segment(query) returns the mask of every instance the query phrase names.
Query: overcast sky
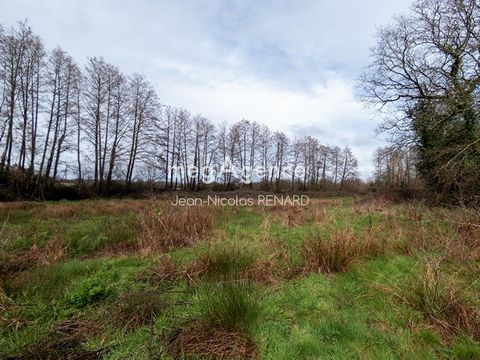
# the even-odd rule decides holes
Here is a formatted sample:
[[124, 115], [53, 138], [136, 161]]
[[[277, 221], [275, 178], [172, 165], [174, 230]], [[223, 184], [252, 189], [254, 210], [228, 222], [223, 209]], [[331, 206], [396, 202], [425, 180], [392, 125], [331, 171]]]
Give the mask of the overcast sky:
[[194, 114], [200, 113], [217, 123], [222, 121], [233, 122], [243, 118], [266, 124], [273, 130], [284, 130], [290, 137], [308, 135], [317, 137], [322, 143], [336, 145], [350, 145], [359, 159], [361, 175], [364, 179], [370, 175], [373, 150], [383, 143], [373, 132], [380, 120], [357, 99], [356, 88], [358, 77], [368, 62], [369, 48], [374, 45], [376, 27], [388, 23], [394, 14], [405, 12], [409, 6], [407, 0], [304, 0], [300, 1], [268, 0], [173, 0], [169, 1], [149, 0], [0, 0], [0, 23], [11, 25], [19, 20], [28, 19], [35, 32], [40, 35], [49, 49], [59, 45], [83, 65], [89, 56], [102, 56], [126, 73], [141, 72], [154, 84], [162, 103], [185, 108]]

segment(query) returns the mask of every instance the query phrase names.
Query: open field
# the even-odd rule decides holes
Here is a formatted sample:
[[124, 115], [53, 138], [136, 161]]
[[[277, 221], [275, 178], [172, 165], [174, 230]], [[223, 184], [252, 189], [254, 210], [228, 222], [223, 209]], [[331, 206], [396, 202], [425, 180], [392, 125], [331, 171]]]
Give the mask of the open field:
[[391, 359], [480, 358], [480, 221], [478, 213], [461, 209], [428, 208], [420, 204], [394, 204], [383, 199], [366, 200], [342, 197], [325, 199], [313, 199], [307, 207], [172, 207], [167, 200], [106, 200], [48, 203], [17, 202], [0, 204], [0, 327], [0, 358], [24, 359], [41, 358], [97, 359], [201, 358], [260, 359]]

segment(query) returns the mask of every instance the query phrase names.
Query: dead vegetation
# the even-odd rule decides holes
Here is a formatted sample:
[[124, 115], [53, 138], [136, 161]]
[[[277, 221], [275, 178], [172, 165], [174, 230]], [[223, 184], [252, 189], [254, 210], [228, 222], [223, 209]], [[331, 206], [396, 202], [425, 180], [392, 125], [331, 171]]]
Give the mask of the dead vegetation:
[[293, 205], [280, 206], [280, 205], [264, 207], [258, 207], [256, 211], [263, 215], [265, 221], [271, 222], [280, 221], [284, 227], [291, 228], [298, 227], [308, 223], [322, 223], [333, 220], [328, 214], [327, 209], [335, 203], [333, 200], [319, 199], [312, 199], [310, 203], [307, 206]]
[[408, 305], [422, 313], [428, 322], [437, 329], [444, 339], [449, 341], [453, 335], [467, 335], [478, 341], [480, 338], [480, 310], [464, 300], [464, 293], [461, 288], [450, 279], [442, 275], [441, 260], [436, 259], [425, 262], [419, 275], [413, 275], [404, 287], [391, 287], [386, 290]]
[[239, 280], [243, 281], [248, 280], [270, 285], [277, 284], [279, 280], [278, 276], [279, 270], [273, 256], [269, 259], [262, 258], [256, 249], [249, 248], [235, 243], [227, 242], [225, 243], [215, 243], [209, 246], [208, 250], [196, 257], [186, 268], [186, 274], [187, 280], [196, 282], [196, 279], [203, 278], [212, 281], [224, 281]]
[[139, 227], [138, 246], [140, 254], [145, 256], [157, 251], [163, 251], [175, 247], [187, 246], [206, 237], [213, 230], [213, 211], [207, 207], [203, 208], [195, 207], [172, 207], [165, 204], [152, 202], [148, 204], [141, 212], [139, 220]]
[[401, 250], [410, 255], [414, 255], [420, 252], [436, 252], [447, 258], [457, 260], [469, 260], [476, 261], [480, 260], [480, 216], [475, 212], [471, 212], [464, 209], [456, 209], [455, 211], [444, 209], [429, 209], [411, 205], [406, 207], [405, 211], [410, 220], [408, 227], [404, 232], [408, 241], [401, 246]]
[[363, 215], [376, 212], [381, 213], [387, 211], [391, 211], [392, 209], [393, 202], [384, 197], [378, 196], [374, 197], [365, 197], [354, 200], [350, 208], [351, 208], [352, 212], [358, 215]]
[[228, 359], [252, 359], [257, 357], [257, 352], [255, 344], [250, 336], [252, 328], [256, 323], [260, 313], [260, 304], [249, 285], [249, 282], [236, 278], [231, 278], [229, 282], [220, 282], [208, 285], [204, 296], [198, 299], [199, 312], [190, 320], [184, 323], [175, 330], [170, 332], [166, 337], [167, 348], [174, 359], [193, 358]]
[[149, 201], [143, 200], [124, 199], [120, 200], [96, 200], [75, 202], [63, 203], [48, 203], [35, 207], [32, 214], [35, 218], [46, 219], [62, 219], [74, 217], [82, 217], [101, 215], [122, 215], [139, 212], [145, 205]]
[[386, 250], [387, 245], [384, 240], [368, 234], [355, 235], [352, 230], [332, 230], [327, 237], [315, 236], [304, 241], [302, 245], [304, 264], [302, 269], [302, 273], [318, 272], [329, 273], [342, 272], [349, 268], [353, 262], [373, 256], [377, 256], [383, 254]]
[[26, 322], [21, 315], [18, 307], [14, 300], [13, 300], [5, 294], [4, 290], [0, 287], [0, 330], [14, 330], [16, 331], [22, 327]]
[[197, 358], [216, 359], [225, 359], [240, 360], [253, 359], [257, 358], [258, 353], [254, 341], [247, 335], [237, 331], [226, 329], [211, 327], [206, 327], [201, 323], [195, 323], [184, 327], [169, 335], [167, 339], [167, 344], [169, 352], [173, 359]]
[[54, 234], [51, 239], [47, 242], [45, 246], [38, 246], [35, 244], [26, 250], [7, 251], [3, 251], [0, 257], [0, 274], [2, 279], [13, 276], [19, 273], [40, 265], [48, 265], [63, 259], [67, 251], [67, 247], [61, 234]]
[[13, 214], [18, 214], [18, 212], [24, 212], [37, 219], [63, 219], [75, 217], [102, 215], [121, 215], [139, 211], [150, 201], [144, 200], [125, 199], [117, 200], [106, 200], [102, 199], [95, 200], [71, 202], [65, 202], [49, 203], [20, 201], [12, 202], [0, 202], [0, 219], [6, 219]]

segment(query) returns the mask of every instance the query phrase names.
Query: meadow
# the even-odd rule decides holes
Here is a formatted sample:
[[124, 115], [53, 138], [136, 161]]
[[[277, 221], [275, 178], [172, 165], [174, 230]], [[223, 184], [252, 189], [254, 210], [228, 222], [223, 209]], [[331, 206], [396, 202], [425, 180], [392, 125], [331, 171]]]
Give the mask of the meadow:
[[420, 203], [395, 203], [384, 198], [351, 197], [312, 198], [308, 206], [220, 206], [172, 207], [169, 199], [136, 200], [132, 199], [0, 203], [0, 359], [376, 359], [480, 359], [480, 219], [477, 212], [467, 209], [432, 208]]

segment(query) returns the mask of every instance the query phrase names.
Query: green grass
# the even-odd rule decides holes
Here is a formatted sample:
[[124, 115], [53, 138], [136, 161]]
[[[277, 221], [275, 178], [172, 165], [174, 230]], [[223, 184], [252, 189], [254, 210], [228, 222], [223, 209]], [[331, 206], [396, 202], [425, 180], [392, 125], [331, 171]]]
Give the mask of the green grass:
[[[135, 252], [120, 256], [105, 255], [102, 250], [115, 244], [136, 242], [138, 211], [134, 208], [112, 213], [86, 210], [96, 202], [59, 203], [77, 210], [69, 217], [39, 215], [39, 205], [29, 204], [1, 212], [7, 235], [2, 251], [6, 259], [29, 252], [34, 244], [42, 252], [55, 236], [60, 236], [66, 253], [55, 261], [36, 260], [21, 273], [6, 273], [0, 282], [5, 298], [0, 303], [0, 358], [21, 353], [52, 335], [52, 329], [68, 319], [95, 323], [98, 329], [87, 333], [80, 347], [85, 350], [106, 348], [105, 359], [148, 358], [154, 355], [162, 359], [169, 359], [166, 338], [174, 332], [193, 324], [230, 329], [250, 337], [256, 344], [258, 357], [262, 359], [439, 359], [480, 359], [480, 343], [474, 336], [460, 332], [446, 335], [428, 319], [425, 309], [402, 299], [395, 293], [412, 289], [426, 259], [439, 255], [439, 249], [422, 249], [408, 254], [396, 245], [409, 242], [415, 225], [403, 205], [390, 205], [385, 209], [394, 213], [400, 231], [396, 232], [388, 226], [388, 213], [374, 208], [371, 213], [355, 212], [352, 198], [340, 198], [327, 207], [327, 219], [306, 221], [298, 226], [287, 227], [277, 213], [253, 208], [216, 209], [215, 228], [211, 236], [188, 247], [174, 248], [168, 252], [175, 269], [166, 287], [144, 279], [145, 274], [151, 274], [158, 254], [143, 257]], [[353, 262], [344, 271], [329, 273], [302, 273], [298, 271], [304, 261], [301, 245], [313, 237], [328, 238], [332, 231], [350, 230], [356, 236], [368, 234], [386, 239], [393, 246], [381, 256], [364, 257]], [[462, 296], [472, 309], [480, 309], [479, 259], [446, 258], [442, 263], [442, 276], [455, 283]], [[243, 278], [239, 275], [261, 261], [270, 262], [283, 271], [276, 273], [278, 281], [272, 284]], [[188, 277], [188, 269], [199, 263], [205, 265], [200, 276]], [[422, 304], [422, 293], [411, 292]], [[431, 221], [437, 214], [433, 210], [426, 215]], [[433, 229], [426, 221], [426, 231]], [[443, 223], [446, 234], [451, 230]]]

